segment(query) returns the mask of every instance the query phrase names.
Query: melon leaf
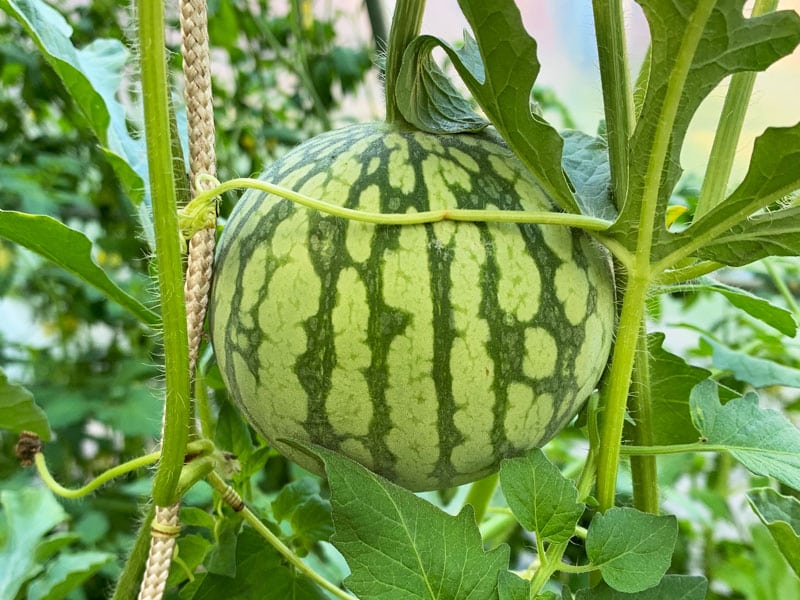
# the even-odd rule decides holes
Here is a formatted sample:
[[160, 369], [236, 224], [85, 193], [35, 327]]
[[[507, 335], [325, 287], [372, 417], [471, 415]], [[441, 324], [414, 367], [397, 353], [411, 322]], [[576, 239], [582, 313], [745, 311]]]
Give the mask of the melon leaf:
[[395, 95], [398, 109], [406, 120], [420, 130], [437, 134], [450, 134], [480, 131], [490, 123], [475, 113], [469, 103], [452, 84], [447, 76], [435, 62], [430, 52], [439, 41], [434, 38], [413, 41], [406, 50], [397, 83]]
[[0, 236], [20, 245], [54, 263], [97, 289], [107, 298], [117, 303], [145, 324], [153, 326], [159, 323], [160, 317], [114, 283], [92, 258], [92, 243], [83, 233], [70, 228], [53, 218], [42, 215], [32, 215], [14, 211], [0, 210]]
[[0, 428], [17, 433], [24, 431], [31, 431], [35, 433], [45, 441], [51, 440], [51, 430], [46, 416], [43, 410], [36, 404], [32, 394], [26, 388], [9, 382], [4, 372], [0, 368]]
[[731, 400], [723, 406], [720, 402], [717, 385], [710, 379], [697, 385], [692, 391], [690, 401], [693, 422], [700, 433], [707, 439], [709, 444], [726, 446], [729, 452], [750, 471], [758, 475], [770, 476], [796, 489], [800, 489], [800, 431], [776, 410], [758, 408], [758, 395], [753, 393]]
[[509, 507], [519, 522], [527, 529], [546, 539], [557, 543], [569, 540], [574, 535], [576, 522], [584, 512], [585, 506], [578, 501], [578, 492], [573, 482], [562, 475], [559, 469], [552, 464], [540, 449], [535, 448], [524, 456], [503, 461], [500, 470], [500, 482]]
[[372, 473], [357, 463], [318, 446], [310, 446], [310, 452], [319, 457], [324, 464], [330, 487], [334, 530], [331, 541], [347, 560], [352, 572], [345, 582], [346, 586], [363, 600], [376, 598], [399, 597], [410, 599], [465, 598], [497, 599], [498, 574], [508, 568], [509, 548], [504, 545], [485, 552], [471, 506], [467, 505], [457, 517], [449, 515], [408, 491]]
[[748, 220], [753, 213], [781, 200], [787, 195], [800, 188], [800, 123], [792, 127], [770, 128], [755, 140], [748, 170], [743, 181], [725, 200], [680, 234], [669, 236], [669, 241], [658, 246], [653, 256], [662, 257], [691, 243], [699, 249], [698, 254], [704, 257], [734, 265], [746, 264], [769, 255], [794, 255], [800, 244], [800, 233], [797, 226], [798, 209], [792, 208], [757, 216], [754, 220]]
[[767, 528], [787, 561], [796, 573], [800, 576], [800, 500], [792, 496], [785, 496], [770, 488], [758, 488], [750, 491], [747, 495], [748, 500], [754, 511]]
[[[419, 36], [409, 45], [404, 54], [402, 69], [411, 70], [437, 46], [441, 47], [452, 61], [456, 70], [486, 115], [511, 148], [557, 205], [567, 212], [580, 213], [580, 209], [568, 184], [561, 165], [563, 141], [558, 132], [531, 108], [531, 90], [541, 68], [537, 58], [537, 43], [524, 29], [519, 10], [513, 0], [498, 0], [492, 3], [481, 0], [460, 0], [459, 4], [475, 35], [466, 34], [463, 48], [457, 49], [433, 36]], [[409, 96], [408, 84], [414, 78], [407, 72], [399, 78], [406, 83], [397, 87], [397, 96]]]
[[676, 518], [672, 516], [656, 516], [630, 508], [612, 508], [604, 513], [596, 514], [589, 527], [586, 540], [586, 552], [591, 563], [599, 569], [606, 583], [617, 591], [629, 593], [637, 593], [657, 585], [669, 566], [678, 531]]
[[[780, 11], [753, 18], [745, 18], [743, 12], [744, 0], [719, 0], [704, 22], [697, 0], [639, 0], [649, 23], [652, 41], [645, 95], [638, 121], [631, 138], [630, 153], [631, 160], [627, 195], [621, 209], [619, 218], [613, 229], [620, 242], [631, 248], [635, 243], [640, 211], [639, 203], [650, 166], [651, 155], [657, 133], [666, 113], [674, 111], [674, 121], [670, 130], [669, 144], [661, 178], [654, 227], [660, 237], [667, 237], [663, 216], [667, 202], [681, 172], [679, 161], [681, 148], [690, 122], [701, 102], [726, 76], [743, 71], [763, 71], [778, 59], [791, 53], [800, 41], [800, 15], [792, 11]], [[691, 62], [679, 96], [668, 97], [667, 90], [680, 58]], [[683, 56], [684, 41], [691, 30], [702, 27], [702, 35], [691, 56]], [[720, 221], [720, 213], [714, 210], [701, 219], [709, 224]], [[777, 155], [787, 153], [785, 145]]]
[[[742, 266], [769, 256], [800, 256], [800, 206], [775, 211], [765, 212], [743, 221], [699, 248], [696, 254], [699, 258], [716, 261], [731, 266]], [[794, 173], [800, 173], [800, 169], [796, 169]]]
[[530, 581], [523, 579], [508, 571], [504, 571], [499, 574], [498, 587], [499, 600], [529, 600], [530, 596]]
[[675, 575], [666, 575], [657, 585], [646, 590], [634, 594], [616, 591], [604, 583], [594, 588], [579, 590], [576, 595], [576, 600], [705, 600], [708, 584], [707, 580], [701, 576]]
[[[43, 56], [59, 76], [87, 119], [128, 196], [134, 204], [149, 205], [149, 186], [144, 139], [136, 139], [129, 134], [124, 107], [116, 98], [129, 53], [122, 41], [111, 39], [99, 39], [83, 49], [76, 49], [71, 42], [72, 28], [58, 12], [41, 0], [0, 0], [0, 8], [23, 26], [41, 51]], [[144, 227], [151, 221], [146, 212], [139, 212]]]

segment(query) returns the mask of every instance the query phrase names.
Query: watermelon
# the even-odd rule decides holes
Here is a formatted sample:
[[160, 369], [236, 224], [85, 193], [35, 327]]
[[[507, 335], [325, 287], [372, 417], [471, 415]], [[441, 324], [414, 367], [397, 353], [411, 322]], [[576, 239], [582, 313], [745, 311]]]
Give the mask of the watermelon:
[[[560, 226], [446, 221], [421, 225], [378, 225], [331, 216], [252, 189], [236, 204], [219, 242], [209, 314], [211, 337], [219, 367], [231, 397], [255, 429], [287, 457], [316, 472], [318, 463], [284, 441], [311, 442], [339, 452], [414, 492], [474, 481], [496, 470], [501, 460], [547, 442], [573, 417], [595, 387], [609, 357], [614, 319], [613, 281], [608, 257], [585, 233]], [[369, 212], [410, 213], [450, 208], [553, 211], [550, 201], [495, 133], [437, 135], [396, 129], [386, 124], [362, 124], [323, 134], [293, 149], [266, 169], [261, 179], [334, 204]]]

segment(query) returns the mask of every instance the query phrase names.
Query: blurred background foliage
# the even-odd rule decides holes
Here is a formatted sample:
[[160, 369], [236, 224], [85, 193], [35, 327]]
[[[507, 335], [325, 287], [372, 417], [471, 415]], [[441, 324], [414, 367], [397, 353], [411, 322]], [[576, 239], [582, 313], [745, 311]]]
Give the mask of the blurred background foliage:
[[[0, 239], [0, 368], [12, 383], [24, 385], [45, 411], [55, 437], [44, 449], [51, 469], [65, 485], [79, 485], [114, 465], [153, 449], [160, 428], [161, 396], [158, 338], [117, 306], [60, 269]], [[336, 20], [352, 18], [328, 8], [321, 12], [304, 0], [287, 2], [210, 0], [209, 5], [220, 180], [257, 173], [285, 149], [348, 120], [340, 107], [364, 92], [365, 78], [377, 79], [375, 44], [348, 45], [337, 36]], [[97, 262], [130, 294], [150, 304], [154, 303], [147, 250], [136, 215], [73, 100], [21, 29], [0, 13], [0, 208], [52, 216], [83, 232], [95, 243]], [[0, 429], [0, 541], [32, 531], [16, 550], [0, 543], [0, 566], [28, 555], [22, 586], [11, 598], [105, 598], [121, 567], [150, 484], [148, 472], [139, 471], [80, 501], [56, 502], [13, 457], [16, 436]], [[707, 573], [714, 582], [709, 598], [773, 598], [775, 590], [800, 590], [798, 580], [761, 524], [746, 510], [745, 490], [760, 482], [725, 457], [684, 455], [659, 459], [666, 511], [679, 515], [683, 535], [674, 560], [674, 573]], [[342, 559], [325, 541], [333, 529], [323, 483], [284, 461], [258, 440], [229, 403], [209, 352], [201, 362], [216, 408], [215, 443], [236, 455], [240, 471], [232, 474], [234, 483], [268, 525], [320, 572], [338, 582], [347, 571]], [[708, 338], [745, 354], [800, 368], [798, 343], [733, 308], [717, 295], [682, 290], [650, 304], [653, 327], [667, 331], [670, 351], [707, 368], [733, 390], [745, 390], [751, 384], [728, 365], [715, 364]], [[234, 573], [237, 550], [253, 544], [237, 516], [216, 504], [208, 487], [201, 483], [187, 496], [179, 555], [170, 578], [170, 597], [197, 598]], [[79, 48], [103, 36], [130, 41], [132, 17], [126, 4], [113, 0], [71, 3], [64, 14], [74, 29], [73, 42]], [[727, 281], [796, 311], [800, 272], [796, 260], [772, 260], [768, 267], [763, 264], [720, 274]], [[488, 544], [510, 543], [517, 568], [530, 564], [532, 539], [509, 525], [500, 496], [482, 528]], [[548, 446], [549, 456], [569, 474], [578, 473], [586, 439], [574, 428]], [[537, 89], [533, 95], [543, 112], [568, 128], [574, 122], [567, 107], [549, 89]], [[798, 391], [776, 386], [761, 396], [797, 420]], [[136, 73], [131, 70], [123, 96], [133, 131], [137, 126]], [[690, 175], [673, 201], [693, 209], [698, 187]], [[458, 507], [465, 490], [424, 495], [442, 507]], [[172, 69], [180, 73], [179, 39], [172, 37]], [[620, 503], [630, 504], [630, 485], [623, 474]], [[586, 583], [573, 574], [563, 580], [574, 588]], [[304, 588], [308, 598], [326, 598], [323, 592]], [[221, 207], [223, 219], [235, 198], [229, 196]], [[268, 546], [262, 560], [276, 560]], [[79, 558], [81, 565], [67, 564], [70, 556]], [[63, 572], [61, 587], [51, 584]], [[192, 574], [203, 563], [203, 576]]]

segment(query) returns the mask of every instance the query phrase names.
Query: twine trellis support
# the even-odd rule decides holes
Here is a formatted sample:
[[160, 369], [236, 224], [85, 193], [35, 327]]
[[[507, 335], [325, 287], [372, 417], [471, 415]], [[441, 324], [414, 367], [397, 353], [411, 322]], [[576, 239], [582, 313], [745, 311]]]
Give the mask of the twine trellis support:
[[[212, 176], [216, 175], [215, 137], [211, 82], [206, 0], [180, 0], [179, 4], [186, 106], [189, 136], [189, 164], [191, 196], [195, 197], [201, 190], [196, 188], [197, 175], [205, 173]], [[189, 241], [188, 258], [184, 289], [187, 317], [187, 328], [189, 351], [189, 377], [193, 376], [197, 361], [212, 274], [216, 224], [212, 223], [194, 234]], [[170, 506], [156, 506], [150, 529], [151, 533], [150, 549], [139, 593], [139, 600], [162, 600], [178, 535], [180, 531], [179, 520], [180, 501]]]

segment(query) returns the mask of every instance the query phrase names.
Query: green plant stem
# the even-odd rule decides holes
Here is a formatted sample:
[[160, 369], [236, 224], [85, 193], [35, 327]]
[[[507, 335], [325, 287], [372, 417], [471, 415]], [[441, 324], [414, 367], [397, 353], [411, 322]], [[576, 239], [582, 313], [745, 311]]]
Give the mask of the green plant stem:
[[475, 520], [477, 524], [481, 523], [494, 494], [498, 483], [499, 477], [498, 473], [494, 473], [471, 484], [466, 498], [464, 504], [468, 504], [472, 506], [474, 511]]
[[600, 511], [603, 512], [614, 505], [621, 437], [640, 325], [644, 314], [644, 305], [652, 277], [657, 274], [650, 263], [655, 222], [661, 179], [683, 88], [697, 47], [711, 12], [716, 4], [715, 0], [699, 0], [686, 30], [669, 80], [646, 171], [638, 223], [637, 248], [633, 269], [629, 274], [623, 293], [623, 301], [617, 337], [612, 359], [608, 396], [604, 411], [598, 455], [597, 490]]
[[[640, 329], [636, 351], [632, 392], [630, 399], [630, 410], [635, 422], [633, 429], [633, 439], [636, 445], [651, 446], [654, 440], [652, 405], [650, 390], [650, 369], [646, 327], [643, 319]], [[656, 456], [631, 456], [631, 466], [634, 507], [644, 512], [658, 514], [659, 508]]]
[[151, 535], [150, 528], [154, 513], [154, 507], [151, 503], [147, 508], [142, 521], [139, 526], [135, 540], [124, 566], [117, 580], [111, 600], [136, 600], [137, 598], [149, 551]]
[[656, 280], [656, 284], [667, 285], [681, 283], [694, 279], [723, 268], [726, 265], [713, 261], [701, 261], [692, 265], [676, 269], [663, 272]]
[[603, 409], [599, 444], [598, 448], [597, 493], [601, 513], [613, 506], [614, 502], [621, 439], [632, 371], [638, 343], [640, 325], [643, 319], [645, 302], [649, 286], [648, 278], [630, 277], [623, 293], [623, 302], [612, 359], [608, 386]]
[[35, 455], [35, 466], [40, 477], [47, 487], [55, 494], [67, 499], [77, 499], [87, 495], [106, 483], [120, 476], [153, 464], [157, 462], [160, 456], [160, 452], [154, 452], [123, 463], [105, 471], [87, 484], [79, 488], [73, 489], [64, 487], [57, 482], [50, 473], [47, 467], [44, 455], [40, 452]]
[[390, 29], [386, 63], [385, 88], [386, 116], [386, 123], [400, 127], [410, 127], [397, 108], [395, 96], [396, 84], [402, 62], [403, 55], [409, 43], [419, 34], [425, 7], [425, 0], [398, 0], [395, 7]]
[[632, 445], [622, 445], [620, 452], [623, 455], [634, 456], [657, 455], [664, 455], [685, 453], [708, 452], [726, 452], [730, 450], [730, 447], [723, 445], [717, 445], [700, 442], [692, 443], [668, 445], [638, 446]]
[[605, 231], [612, 223], [603, 219], [568, 213], [457, 209], [429, 211], [414, 213], [375, 213], [346, 208], [300, 194], [285, 188], [250, 178], [237, 178], [225, 182], [207, 191], [197, 195], [193, 202], [205, 203], [214, 197], [230, 190], [244, 188], [255, 189], [269, 193], [330, 215], [353, 220], [377, 224], [394, 225], [407, 225], [429, 223], [447, 220], [456, 221], [555, 224], [592, 231]]
[[195, 401], [195, 406], [200, 434], [207, 439], [214, 439], [214, 420], [212, 416], [210, 403], [205, 380], [205, 374], [202, 369], [197, 369], [195, 375], [194, 391]]
[[[709, 157], [708, 163], [693, 219], [699, 219], [724, 200], [732, 169], [744, 121], [756, 78], [756, 72], [740, 72], [732, 76], [723, 106]], [[777, 8], [778, 0], [756, 0], [751, 16], [759, 16], [773, 11]]]
[[165, 506], [173, 504], [183, 462], [188, 436], [190, 393], [187, 331], [180, 240], [177, 220], [176, 191], [173, 176], [173, 158], [170, 143], [170, 130], [164, 28], [163, 3], [151, 0], [137, 0], [138, 29], [144, 125], [152, 200], [159, 291], [161, 303], [165, 365], [165, 407], [161, 458], [153, 481], [153, 498], [157, 505]]
[[[282, 555], [291, 565], [321, 587], [342, 600], [359, 600], [320, 576], [316, 571], [307, 565], [270, 530], [246, 505], [241, 511], [242, 518], [260, 535]], [[218, 493], [225, 495], [228, 489], [227, 484], [218, 473], [212, 471], [207, 477], [208, 482]]]
[[592, 0], [604, 105], [611, 174], [614, 187], [614, 195], [617, 208], [621, 209], [627, 194], [628, 168], [628, 151], [629, 139], [635, 123], [634, 104], [632, 95], [622, 7], [622, 0]]
[[[67, 499], [78, 499], [91, 493], [103, 485], [116, 478], [131, 472], [156, 463], [160, 456], [160, 452], [153, 452], [136, 458], [111, 468], [105, 471], [82, 487], [73, 489], [64, 487], [56, 481], [48, 469], [44, 453], [37, 452], [34, 458], [34, 463], [38, 473], [43, 482], [53, 493]], [[187, 445], [187, 453], [204, 456], [210, 454], [214, 448], [213, 443], [207, 440], [198, 440]]]
[[762, 263], [777, 289], [784, 299], [789, 309], [794, 315], [797, 320], [800, 321], [800, 306], [789, 288], [778, 272], [773, 263], [770, 259], [764, 259]]

